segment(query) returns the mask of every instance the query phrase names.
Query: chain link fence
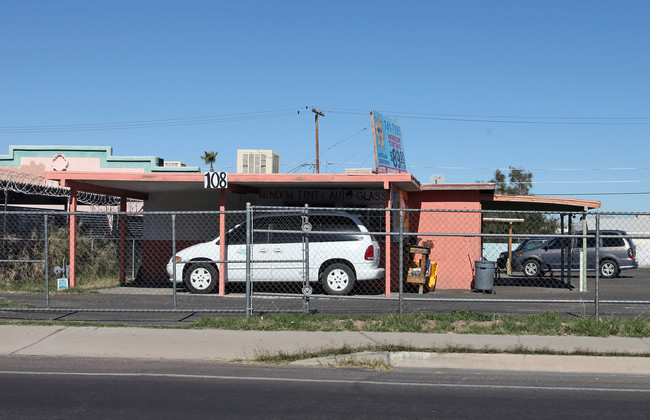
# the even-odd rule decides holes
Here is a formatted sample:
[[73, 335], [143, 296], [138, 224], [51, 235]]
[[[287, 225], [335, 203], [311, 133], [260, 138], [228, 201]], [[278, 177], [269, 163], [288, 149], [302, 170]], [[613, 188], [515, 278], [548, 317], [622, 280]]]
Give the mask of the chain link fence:
[[2, 240], [0, 251], [0, 309], [6, 311], [78, 311], [252, 313], [283, 312], [362, 313], [436, 312], [470, 310], [491, 313], [532, 313], [559, 311], [579, 316], [647, 315], [650, 304], [650, 214], [571, 213], [347, 208], [279, 207], [248, 206], [246, 210], [221, 212], [32, 212], [12, 211], [2, 212]]

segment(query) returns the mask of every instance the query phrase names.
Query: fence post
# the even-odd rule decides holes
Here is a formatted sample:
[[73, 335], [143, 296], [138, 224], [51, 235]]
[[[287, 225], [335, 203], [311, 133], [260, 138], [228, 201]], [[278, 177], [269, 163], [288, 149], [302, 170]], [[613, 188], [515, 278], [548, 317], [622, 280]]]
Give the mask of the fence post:
[[597, 324], [599, 321], [599, 288], [600, 266], [600, 259], [599, 255], [600, 249], [600, 215], [596, 213], [596, 219], [595, 223], [596, 227], [595, 238], [595, 265], [596, 263], [595, 272], [595, 317]]
[[[49, 246], [48, 223], [48, 216], [46, 213], [44, 216], [44, 246], [45, 250], [44, 265], [45, 276], [46, 294], [46, 305], [49, 309], [50, 305], [50, 301], [49, 288], [50, 288], [49, 281]], [[63, 268], [65, 269], [65, 265]]]
[[[8, 195], [8, 185], [5, 185], [4, 192], [4, 201], [3, 222], [3, 242], [2, 240], [3, 252], [5, 248], [6, 232], [6, 219], [7, 215]], [[4, 252], [3, 253], [3, 257], [5, 257]]]
[[[580, 263], [580, 273], [579, 280], [580, 284], [579, 291], [583, 292], [587, 290], [587, 239], [586, 237], [582, 239], [582, 251]], [[589, 207], [585, 206], [584, 211], [582, 215], [582, 234], [586, 236], [588, 234], [587, 213]]]
[[303, 246], [304, 246], [303, 253], [303, 265], [304, 269], [303, 282], [303, 286], [302, 290], [303, 294], [303, 310], [305, 314], [310, 314], [310, 294], [311, 294], [309, 273], [310, 269], [309, 248], [309, 237], [308, 230], [305, 229], [305, 224], [308, 223], [308, 204], [305, 204], [304, 214], [301, 225], [304, 237]]
[[249, 201], [246, 204], [246, 273], [246, 319], [249, 319], [252, 312], [252, 299], [251, 292], [252, 294], [251, 273], [251, 236], [252, 228], [251, 205]]
[[172, 213], [172, 251], [173, 265], [172, 263], [173, 271], [173, 282], [172, 280], [173, 288], [173, 307], [176, 308], [177, 304], [177, 286], [176, 282], [177, 276], [176, 269], [177, 271], [176, 248], [176, 215]]
[[398, 277], [399, 285], [399, 314], [401, 318], [403, 311], [403, 285], [404, 263], [403, 259], [404, 255], [404, 233], [403, 226], [404, 212], [402, 208], [400, 208], [399, 213], [399, 252], [399, 273]]

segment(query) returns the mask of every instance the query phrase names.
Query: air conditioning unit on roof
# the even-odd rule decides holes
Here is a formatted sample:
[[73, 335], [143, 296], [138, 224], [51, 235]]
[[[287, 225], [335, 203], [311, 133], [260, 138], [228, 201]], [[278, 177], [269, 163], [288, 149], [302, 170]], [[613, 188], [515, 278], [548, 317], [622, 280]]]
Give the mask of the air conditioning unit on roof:
[[247, 149], [239, 149], [237, 152], [237, 173], [279, 173], [280, 159], [279, 154], [274, 152], [271, 150]]

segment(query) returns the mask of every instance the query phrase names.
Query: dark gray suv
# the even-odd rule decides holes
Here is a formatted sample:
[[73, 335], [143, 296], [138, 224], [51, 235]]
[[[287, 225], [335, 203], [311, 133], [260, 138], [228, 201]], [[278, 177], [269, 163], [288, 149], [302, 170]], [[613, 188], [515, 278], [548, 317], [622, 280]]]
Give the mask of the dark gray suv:
[[[513, 254], [512, 267], [513, 271], [520, 271], [527, 277], [538, 277], [549, 271], [558, 271], [562, 269], [562, 264], [566, 269], [569, 265], [572, 271], [579, 271], [580, 261], [580, 251], [582, 251], [582, 238], [568, 236], [549, 239], [542, 245], [534, 249], [520, 251]], [[636, 249], [632, 239], [628, 237], [626, 231], [614, 230], [600, 231], [599, 259], [597, 263], [595, 248], [596, 242], [595, 237], [587, 238], [587, 270], [593, 272], [596, 266], [598, 266], [600, 277], [611, 278], [618, 276], [621, 270], [634, 269], [638, 267], [636, 256]], [[589, 231], [587, 235], [595, 235], [595, 231]]]

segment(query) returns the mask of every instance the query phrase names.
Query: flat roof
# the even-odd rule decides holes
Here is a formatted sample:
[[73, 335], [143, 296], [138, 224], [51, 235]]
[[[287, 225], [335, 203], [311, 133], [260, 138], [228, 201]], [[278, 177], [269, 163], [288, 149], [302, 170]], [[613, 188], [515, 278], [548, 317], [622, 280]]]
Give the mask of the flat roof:
[[495, 184], [491, 183], [473, 183], [471, 184], [428, 184], [422, 185], [421, 190], [424, 191], [429, 191], [464, 190], [474, 190], [472, 191], [481, 190], [483, 191], [488, 190], [495, 190]]
[[580, 212], [587, 208], [588, 210], [601, 208], [601, 201], [575, 199], [571, 198], [550, 197], [529, 195], [525, 196], [521, 195], [508, 195], [494, 194], [492, 202], [484, 202], [483, 209], [496, 210], [530, 210], [530, 204], [534, 204], [536, 209], [540, 210], [557, 211], [576, 211]]
[[[196, 191], [204, 190], [204, 173], [154, 173], [50, 171], [45, 173], [45, 179], [60, 180], [61, 185], [72, 186], [85, 191], [118, 195], [124, 194], [128, 197], [144, 199], [143, 195], [156, 192], [185, 191], [191, 190]], [[420, 191], [420, 182], [409, 173], [391, 174], [252, 174], [228, 173], [228, 184], [235, 187], [255, 189], [270, 188], [280, 186], [294, 188], [331, 188], [335, 186], [343, 186], [347, 188], [370, 188], [387, 189], [389, 185], [394, 185], [405, 191]]]
[[[407, 192], [432, 191], [480, 191], [488, 193], [481, 197], [481, 207], [486, 210], [528, 210], [581, 212], [585, 209], [599, 209], [602, 202], [569, 198], [493, 194], [496, 185], [492, 183], [458, 184], [431, 184], [421, 185], [411, 173], [385, 174], [351, 173], [347, 174], [288, 174], [284, 173], [266, 174], [250, 174], [228, 173], [229, 190], [249, 190], [253, 191], [266, 188], [329, 188], [337, 187], [352, 188], [367, 188], [388, 189], [391, 184]], [[62, 186], [74, 187], [83, 191], [127, 197], [146, 200], [149, 193], [183, 191], [204, 191], [204, 173], [81, 172], [69, 171], [45, 171], [45, 179], [59, 180]]]

